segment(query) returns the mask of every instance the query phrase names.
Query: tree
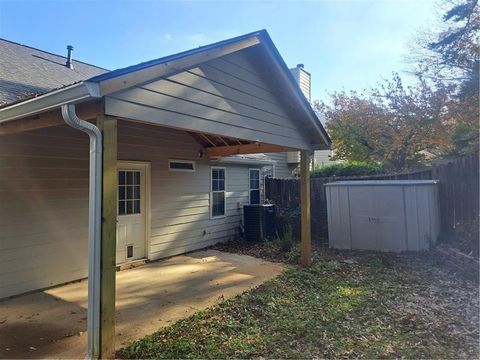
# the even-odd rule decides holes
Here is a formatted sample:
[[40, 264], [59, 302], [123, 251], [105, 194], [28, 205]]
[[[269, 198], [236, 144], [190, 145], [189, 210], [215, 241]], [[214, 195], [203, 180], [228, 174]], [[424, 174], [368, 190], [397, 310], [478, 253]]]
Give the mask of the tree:
[[417, 75], [445, 82], [456, 85], [456, 89], [460, 94], [464, 85], [466, 90], [470, 90], [470, 94], [478, 92], [479, 42], [480, 18], [478, 0], [444, 0], [442, 3], [444, 14], [438, 30], [422, 33], [413, 51], [418, 54], [413, 59], [417, 64]]
[[394, 74], [393, 79], [382, 84], [379, 88], [360, 94], [356, 92], [345, 93], [341, 92], [332, 94], [332, 106], [318, 101], [315, 105], [318, 110], [325, 113], [327, 120], [327, 128], [332, 138], [335, 158], [350, 161], [361, 161], [369, 163], [377, 163], [393, 170], [399, 170], [410, 166], [414, 166], [425, 160], [437, 157], [446, 151], [448, 144], [449, 120], [445, 105], [448, 100], [448, 91], [444, 86], [431, 87], [424, 81], [420, 81], [418, 86], [405, 88], [398, 74]]
[[331, 94], [332, 104], [316, 103], [318, 110], [325, 112], [328, 129], [332, 138], [335, 158], [353, 161], [363, 161], [371, 163], [379, 163], [396, 170], [415, 165], [430, 159], [448, 156], [456, 156], [468, 154], [479, 148], [479, 39], [480, 21], [478, 0], [444, 0], [446, 7], [440, 28], [421, 42], [417, 57], [416, 85], [405, 88], [398, 74], [371, 91], [360, 93], [352, 92], [348, 93], [342, 92]]
[[449, 122], [451, 126], [450, 137], [450, 146], [444, 154], [448, 156], [464, 155], [479, 149], [479, 79], [480, 58], [479, 51], [480, 11], [477, 0], [454, 0], [444, 2], [447, 6], [442, 20], [443, 29], [427, 37], [420, 45], [424, 50], [418, 59], [419, 63], [417, 73], [419, 77], [434, 79], [437, 83], [447, 84], [450, 88], [450, 99], [448, 103]]

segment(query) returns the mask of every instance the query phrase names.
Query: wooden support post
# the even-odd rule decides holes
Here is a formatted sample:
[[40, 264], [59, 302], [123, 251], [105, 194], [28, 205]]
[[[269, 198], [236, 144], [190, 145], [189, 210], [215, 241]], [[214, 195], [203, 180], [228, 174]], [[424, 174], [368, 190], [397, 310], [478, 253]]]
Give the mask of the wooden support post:
[[300, 169], [301, 203], [301, 265], [307, 267], [311, 265], [311, 226], [310, 203], [310, 151], [306, 150], [301, 150]]
[[102, 183], [102, 239], [101, 262], [101, 292], [100, 299], [101, 303], [100, 336], [100, 357], [103, 359], [115, 359], [115, 297], [116, 257], [116, 237], [117, 215], [117, 189], [118, 185], [117, 162], [117, 119], [101, 115], [97, 117], [97, 125], [102, 132], [103, 136], [103, 169], [102, 174], [103, 178]]

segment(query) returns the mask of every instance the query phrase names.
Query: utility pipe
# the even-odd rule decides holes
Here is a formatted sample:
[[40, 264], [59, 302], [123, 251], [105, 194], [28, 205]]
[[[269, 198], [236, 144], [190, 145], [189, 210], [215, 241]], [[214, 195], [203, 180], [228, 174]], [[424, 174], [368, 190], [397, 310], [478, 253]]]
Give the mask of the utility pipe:
[[100, 297], [101, 269], [101, 220], [102, 188], [102, 133], [96, 126], [78, 117], [75, 112], [75, 105], [71, 104], [64, 104], [61, 108], [63, 118], [66, 124], [74, 128], [82, 131], [88, 134], [90, 139], [89, 182], [89, 224], [88, 247], [88, 316], [87, 321], [88, 343], [88, 359], [98, 359], [100, 356], [100, 314], [101, 308]]

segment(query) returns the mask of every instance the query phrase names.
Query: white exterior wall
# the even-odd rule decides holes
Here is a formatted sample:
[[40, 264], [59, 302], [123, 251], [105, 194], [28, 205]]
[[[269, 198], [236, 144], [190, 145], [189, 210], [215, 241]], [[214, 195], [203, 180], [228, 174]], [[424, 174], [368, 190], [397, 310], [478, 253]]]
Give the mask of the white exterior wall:
[[87, 273], [88, 173], [88, 137], [79, 131], [63, 126], [12, 135], [0, 136], [0, 298], [85, 277]]
[[[207, 159], [197, 157], [201, 146], [187, 133], [176, 130], [132, 123], [121, 122], [119, 128], [119, 160], [151, 161], [151, 222], [149, 258], [153, 260], [205, 247], [220, 241], [226, 241], [238, 234], [242, 212], [242, 205], [248, 203], [249, 197], [248, 169], [255, 166], [249, 165], [237, 165], [211, 162]], [[210, 195], [210, 166], [226, 167], [226, 218], [210, 219], [209, 199]], [[194, 160], [196, 164], [196, 172], [178, 172], [168, 170], [168, 158]]]
[[331, 165], [335, 163], [336, 162], [331, 160], [331, 156], [333, 155], [331, 150], [318, 150], [314, 152], [314, 164], [317, 168], [317, 166], [322, 167], [326, 165]]
[[[87, 277], [88, 179], [88, 137], [79, 131], [63, 126], [0, 137], [0, 247], [0, 298], [18, 294]], [[210, 167], [217, 164], [198, 157], [200, 146], [188, 133], [175, 130], [119, 121], [119, 160], [147, 161], [151, 163], [151, 226], [147, 252], [151, 260], [191, 251], [222, 241], [229, 240], [238, 233], [242, 213], [241, 206], [249, 201], [248, 169], [255, 166], [249, 165], [218, 164], [226, 168], [226, 218], [210, 220], [209, 211], [210, 181]], [[168, 158], [196, 160], [196, 172], [168, 172]]]
[[281, 153], [266, 153], [265, 155], [272, 160], [275, 161], [274, 169], [274, 178], [292, 178], [294, 170], [298, 167], [298, 164], [289, 164], [287, 161], [287, 152], [283, 152]]

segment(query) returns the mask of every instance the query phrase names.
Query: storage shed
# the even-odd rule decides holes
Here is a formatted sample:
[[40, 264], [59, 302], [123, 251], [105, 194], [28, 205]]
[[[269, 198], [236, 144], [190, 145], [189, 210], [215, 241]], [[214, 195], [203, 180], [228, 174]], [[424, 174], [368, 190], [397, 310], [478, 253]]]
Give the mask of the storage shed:
[[390, 252], [415, 251], [426, 250], [437, 241], [440, 226], [439, 219], [437, 180], [387, 180], [385, 181], [343, 181], [326, 184], [326, 192], [328, 216], [329, 246], [334, 248], [374, 250]]

